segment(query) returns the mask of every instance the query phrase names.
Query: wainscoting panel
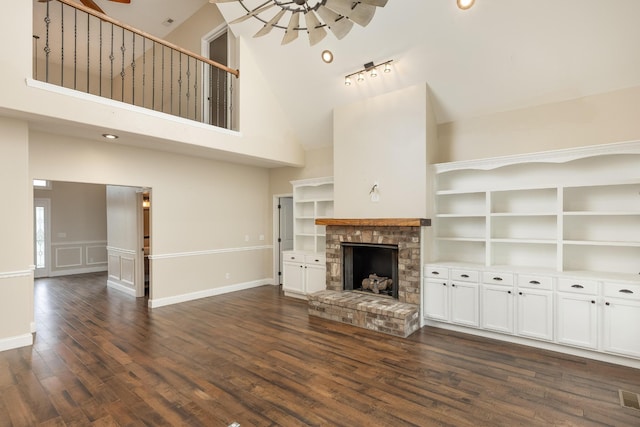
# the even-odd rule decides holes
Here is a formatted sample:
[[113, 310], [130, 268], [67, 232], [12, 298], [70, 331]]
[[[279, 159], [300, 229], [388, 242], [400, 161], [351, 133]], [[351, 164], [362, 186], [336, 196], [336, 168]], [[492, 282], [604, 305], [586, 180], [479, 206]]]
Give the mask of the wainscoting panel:
[[85, 247], [85, 252], [86, 256], [85, 257], [87, 265], [103, 265], [107, 263], [107, 254], [106, 245], [93, 245]]
[[52, 244], [51, 276], [59, 276], [104, 271], [108, 270], [107, 261], [106, 241], [77, 241], [75, 242], [57, 242]]
[[55, 249], [54, 256], [55, 261], [53, 265], [54, 265], [56, 269], [64, 268], [77, 267], [82, 266], [83, 262], [82, 251], [82, 247], [78, 246], [70, 246], [68, 247], [58, 247]]
[[111, 288], [121, 291], [133, 296], [136, 296], [135, 283], [135, 273], [136, 269], [135, 258], [135, 251], [112, 247], [107, 247], [108, 267], [108, 278], [107, 285]]

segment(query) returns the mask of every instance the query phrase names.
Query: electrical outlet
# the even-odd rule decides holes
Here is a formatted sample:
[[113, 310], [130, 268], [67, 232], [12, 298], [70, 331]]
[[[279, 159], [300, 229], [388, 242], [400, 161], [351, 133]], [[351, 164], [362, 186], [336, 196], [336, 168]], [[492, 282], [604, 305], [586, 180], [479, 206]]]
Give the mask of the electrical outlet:
[[225, 275], [225, 279], [230, 279], [230, 273], [227, 272]]
[[245, 240], [247, 243], [250, 239], [249, 235], [245, 235]]
[[265, 237], [262, 233], [259, 237], [260, 242], [261, 241], [264, 241], [265, 239]]

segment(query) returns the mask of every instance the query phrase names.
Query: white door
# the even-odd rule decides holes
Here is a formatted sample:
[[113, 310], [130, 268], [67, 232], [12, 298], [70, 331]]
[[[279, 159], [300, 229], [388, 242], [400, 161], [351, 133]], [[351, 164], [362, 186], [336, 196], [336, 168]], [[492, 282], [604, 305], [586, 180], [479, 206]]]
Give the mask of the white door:
[[518, 293], [518, 301], [517, 305], [518, 317], [518, 321], [517, 330], [519, 335], [546, 340], [553, 340], [553, 331], [552, 327], [553, 323], [553, 296], [551, 291], [522, 289]]
[[451, 321], [454, 323], [470, 326], [479, 326], [478, 295], [478, 285], [476, 284], [460, 282], [451, 283]]
[[35, 266], [34, 277], [47, 277], [50, 272], [50, 199], [42, 199], [38, 198], [34, 200], [34, 264]]
[[557, 293], [557, 300], [556, 316], [557, 324], [557, 339], [560, 343], [595, 349], [597, 345], [598, 328], [597, 315], [598, 308], [595, 296], [565, 293]]
[[498, 285], [483, 285], [482, 294], [482, 324], [483, 328], [505, 333], [512, 334], [514, 330], [513, 325], [513, 320], [514, 314], [513, 309], [514, 305], [513, 300], [514, 296], [512, 288]]
[[445, 280], [428, 280], [425, 282], [424, 305], [424, 312], [426, 317], [437, 320], [445, 321], [449, 321], [449, 288]]
[[[283, 258], [282, 251], [293, 250], [293, 241], [294, 237], [293, 228], [293, 197], [281, 197], [279, 200], [279, 235], [278, 239], [279, 249], [279, 271], [283, 272]], [[282, 284], [282, 275], [279, 275], [280, 280], [280, 284]]]

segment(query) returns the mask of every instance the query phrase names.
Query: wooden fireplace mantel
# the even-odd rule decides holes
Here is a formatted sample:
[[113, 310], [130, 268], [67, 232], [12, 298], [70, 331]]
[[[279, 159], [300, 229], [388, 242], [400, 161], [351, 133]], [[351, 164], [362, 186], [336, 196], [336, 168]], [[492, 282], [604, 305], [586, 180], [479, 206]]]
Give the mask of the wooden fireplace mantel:
[[315, 220], [315, 225], [336, 226], [369, 226], [374, 227], [395, 226], [406, 227], [431, 226], [431, 219], [419, 218], [386, 218], [354, 219], [332, 218], [320, 218]]

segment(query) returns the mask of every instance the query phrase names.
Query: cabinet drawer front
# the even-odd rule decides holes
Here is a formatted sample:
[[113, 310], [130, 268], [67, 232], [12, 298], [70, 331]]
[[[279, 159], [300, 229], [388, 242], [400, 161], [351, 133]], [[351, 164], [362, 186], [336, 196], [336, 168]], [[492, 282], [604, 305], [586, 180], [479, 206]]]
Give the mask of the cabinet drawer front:
[[598, 289], [597, 282], [592, 280], [577, 279], [567, 278], [561, 278], [558, 282], [558, 291], [566, 292], [570, 292], [595, 295], [598, 293]]
[[605, 282], [603, 285], [604, 289], [604, 295], [607, 297], [612, 297], [629, 299], [640, 300], [640, 284], [629, 284], [609, 282]]
[[488, 284], [497, 284], [511, 286], [514, 282], [513, 278], [513, 274], [509, 273], [499, 272], [484, 272], [482, 282]]
[[286, 261], [293, 262], [304, 262], [305, 258], [305, 256], [301, 254], [291, 253], [283, 253], [283, 262], [288, 262]]
[[324, 255], [306, 255], [305, 258], [305, 263], [311, 265], [320, 265], [325, 266], [326, 264], [326, 259]]
[[456, 280], [470, 282], [478, 282], [479, 275], [478, 271], [470, 270], [463, 270], [453, 269], [451, 272], [451, 279]]
[[424, 268], [425, 268], [425, 274], [427, 277], [434, 278], [441, 278], [445, 279], [449, 277], [449, 272], [448, 268], [443, 267], [435, 265], [430, 265], [426, 264]]
[[527, 275], [518, 275], [518, 286], [521, 287], [528, 288], [541, 289], [552, 290], [553, 286], [553, 281], [552, 277], [545, 276]]

